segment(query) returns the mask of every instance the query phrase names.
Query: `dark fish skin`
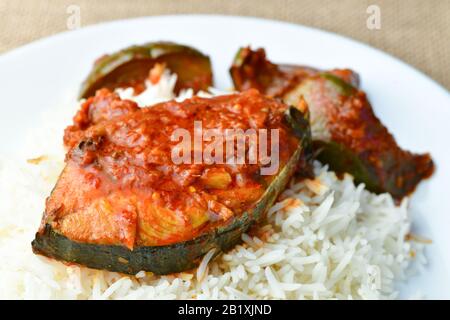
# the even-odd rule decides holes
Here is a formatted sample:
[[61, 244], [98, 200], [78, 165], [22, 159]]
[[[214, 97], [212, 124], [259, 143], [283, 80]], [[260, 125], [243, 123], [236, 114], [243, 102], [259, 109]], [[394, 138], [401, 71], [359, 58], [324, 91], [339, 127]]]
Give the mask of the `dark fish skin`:
[[135, 45], [111, 54], [104, 55], [97, 60], [89, 74], [83, 83], [80, 90], [79, 98], [87, 98], [94, 95], [96, 91], [102, 88], [106, 88], [111, 90], [121, 87], [133, 87], [139, 91], [142, 89], [144, 82], [149, 76], [149, 72], [155, 64], [162, 64], [178, 76], [174, 91], [177, 93], [182, 89], [192, 88], [195, 92], [202, 90], [206, 91], [213, 84], [212, 69], [209, 57], [197, 50], [193, 48], [171, 42], [164, 42], [152, 42], [141, 45]]

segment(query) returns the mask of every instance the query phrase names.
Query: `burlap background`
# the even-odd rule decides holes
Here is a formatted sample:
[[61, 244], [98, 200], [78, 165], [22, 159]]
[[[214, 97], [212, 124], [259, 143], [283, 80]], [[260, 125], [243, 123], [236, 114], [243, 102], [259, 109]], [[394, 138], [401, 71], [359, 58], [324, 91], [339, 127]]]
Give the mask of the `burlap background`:
[[[420, 69], [450, 90], [450, 0], [246, 0], [108, 0], [0, 0], [0, 53], [45, 36], [66, 30], [67, 8], [71, 3], [81, 7], [81, 22], [82, 26], [110, 20], [141, 16], [186, 13], [214, 13], [263, 17], [287, 21], [316, 27], [342, 34], [367, 43], [392, 54]], [[371, 4], [377, 4], [381, 9], [381, 30], [370, 30], [366, 27], [367, 7]]]

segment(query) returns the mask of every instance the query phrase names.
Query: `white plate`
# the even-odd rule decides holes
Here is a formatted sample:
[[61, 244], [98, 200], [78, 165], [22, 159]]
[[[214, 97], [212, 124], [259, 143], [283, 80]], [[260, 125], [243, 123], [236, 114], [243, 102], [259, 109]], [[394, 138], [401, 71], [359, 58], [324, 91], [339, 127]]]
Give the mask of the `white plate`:
[[425, 272], [410, 279], [402, 289], [402, 296], [406, 297], [419, 290], [429, 298], [450, 298], [450, 201], [450, 153], [448, 140], [450, 136], [450, 95], [446, 90], [419, 72], [395, 58], [367, 46], [340, 36], [297, 25], [251, 18], [216, 16], [164, 16], [111, 22], [59, 34], [33, 43], [0, 56], [0, 81], [1, 103], [0, 130], [0, 153], [15, 153], [20, 150], [27, 127], [39, 125], [38, 120], [42, 112], [67, 102], [68, 97], [72, 98], [97, 57], [132, 44], [137, 44], [155, 40], [169, 40], [193, 46], [209, 54], [213, 62], [216, 87], [228, 89], [231, 85], [228, 69], [235, 53], [240, 46], [265, 47], [270, 59], [277, 62], [304, 64], [322, 68], [349, 67], [359, 72], [362, 78], [362, 88], [367, 91], [377, 114], [393, 133], [400, 145], [414, 151], [430, 151], [438, 169], [432, 179], [420, 185], [412, 199], [411, 208], [414, 214], [414, 229], [434, 241], [425, 251], [430, 262]]

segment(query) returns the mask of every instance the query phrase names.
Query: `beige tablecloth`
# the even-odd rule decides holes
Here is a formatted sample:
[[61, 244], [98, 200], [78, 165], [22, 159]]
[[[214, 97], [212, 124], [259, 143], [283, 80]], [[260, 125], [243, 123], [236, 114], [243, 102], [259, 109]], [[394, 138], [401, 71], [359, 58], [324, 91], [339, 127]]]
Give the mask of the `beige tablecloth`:
[[[73, 4], [80, 8], [81, 26], [97, 23], [102, 21], [152, 15], [192, 13], [214, 13], [263, 17], [281, 20], [312, 26], [331, 31], [368, 43], [392, 54], [423, 71], [450, 90], [450, 0], [241, 0], [97, 0], [0, 0], [0, 53], [7, 51], [34, 40], [48, 35], [67, 30], [68, 7]], [[367, 12], [369, 5], [377, 5], [380, 10], [381, 29], [370, 30], [367, 26], [367, 20], [374, 11]]]

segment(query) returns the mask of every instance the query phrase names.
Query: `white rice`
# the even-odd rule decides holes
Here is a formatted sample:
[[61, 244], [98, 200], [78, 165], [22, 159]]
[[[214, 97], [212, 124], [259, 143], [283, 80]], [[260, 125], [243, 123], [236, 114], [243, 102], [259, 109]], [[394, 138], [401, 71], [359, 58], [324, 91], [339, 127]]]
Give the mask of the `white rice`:
[[[39, 225], [45, 202], [63, 166], [62, 130], [68, 124], [78, 106], [74, 103], [74, 108], [61, 108], [46, 116], [46, 126], [39, 125], [30, 134], [31, 139], [24, 156], [16, 158], [0, 155], [0, 292], [0, 298], [52, 299], [381, 299], [397, 297], [396, 281], [406, 279], [414, 261], [425, 262], [421, 244], [404, 241], [410, 226], [406, 200], [398, 207], [388, 194], [375, 195], [365, 190], [363, 185], [354, 186], [351, 176], [347, 175], [341, 181], [325, 166], [315, 162], [316, 179], [299, 182], [293, 181], [276, 204], [269, 211], [268, 218], [259, 229], [258, 235], [242, 234], [242, 244], [210, 261], [214, 251], [207, 253], [197, 270], [166, 276], [157, 276], [140, 271], [135, 277], [77, 266], [70, 266], [33, 254], [30, 244]], [[136, 99], [141, 106], [173, 98], [174, 76], [166, 73], [158, 84], [150, 87]], [[45, 155], [39, 164], [28, 163], [26, 159]], [[132, 97], [132, 91], [121, 90], [121, 97]], [[183, 92], [181, 99], [189, 97], [193, 92]]]

